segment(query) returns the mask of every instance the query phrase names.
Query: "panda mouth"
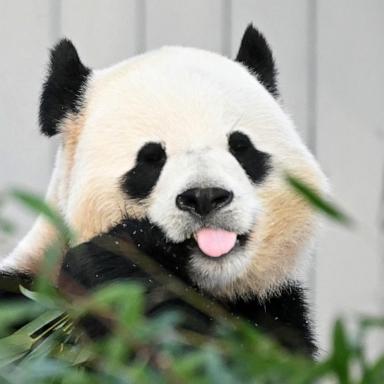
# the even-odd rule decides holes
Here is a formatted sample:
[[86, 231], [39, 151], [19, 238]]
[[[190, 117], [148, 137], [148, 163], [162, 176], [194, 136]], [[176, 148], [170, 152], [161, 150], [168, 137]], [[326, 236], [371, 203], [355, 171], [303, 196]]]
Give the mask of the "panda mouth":
[[223, 229], [207, 228], [203, 228], [195, 232], [193, 235], [199, 249], [204, 255], [213, 258], [219, 258], [228, 254], [237, 246], [244, 242], [244, 235], [239, 235], [234, 232], [231, 232]]

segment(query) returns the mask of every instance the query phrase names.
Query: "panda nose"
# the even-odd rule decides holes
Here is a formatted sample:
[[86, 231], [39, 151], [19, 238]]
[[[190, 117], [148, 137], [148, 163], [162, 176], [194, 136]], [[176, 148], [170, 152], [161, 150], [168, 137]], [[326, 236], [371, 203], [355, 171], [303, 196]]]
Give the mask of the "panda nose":
[[232, 201], [233, 197], [233, 193], [224, 189], [220, 188], [193, 188], [185, 191], [177, 196], [176, 200], [176, 204], [179, 209], [201, 216], [205, 216], [212, 212], [212, 211], [217, 210], [226, 206]]

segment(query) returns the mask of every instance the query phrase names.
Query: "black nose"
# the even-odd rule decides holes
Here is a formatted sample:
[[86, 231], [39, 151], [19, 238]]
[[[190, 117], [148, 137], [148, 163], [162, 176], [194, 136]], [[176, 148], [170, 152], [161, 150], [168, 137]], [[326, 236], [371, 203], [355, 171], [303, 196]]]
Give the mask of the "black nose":
[[190, 212], [196, 214], [200, 216], [205, 216], [213, 211], [221, 208], [227, 205], [232, 201], [233, 197], [233, 193], [229, 191], [225, 190], [221, 188], [193, 188], [187, 190], [181, 194], [177, 196], [176, 200], [176, 204], [179, 209]]

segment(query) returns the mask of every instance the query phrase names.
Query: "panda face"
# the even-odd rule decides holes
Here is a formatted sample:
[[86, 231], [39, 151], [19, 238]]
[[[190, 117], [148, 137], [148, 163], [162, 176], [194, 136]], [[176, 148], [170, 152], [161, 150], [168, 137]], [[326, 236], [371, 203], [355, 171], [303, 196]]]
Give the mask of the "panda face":
[[[180, 147], [175, 154], [166, 155], [166, 149], [161, 144], [147, 143], [139, 150], [135, 166], [123, 178], [123, 190], [127, 192], [127, 196], [136, 198], [139, 205], [141, 199], [147, 199], [146, 217], [160, 228], [169, 242], [181, 243], [189, 239], [194, 243], [191, 254], [191, 272], [196, 281], [201, 283], [201, 277], [209, 272], [210, 281], [214, 277], [215, 284], [224, 285], [230, 276], [237, 276], [250, 261], [246, 246], [246, 238], [251, 232], [261, 210], [261, 204], [256, 194], [253, 182], [245, 172], [245, 166], [260, 154], [251, 144], [248, 150], [255, 152], [246, 163], [241, 163], [231, 152], [230, 142], [234, 132], [224, 137], [228, 142], [226, 147], [216, 146], [212, 143], [201, 148], [196, 140], [196, 149], [192, 143], [186, 143], [184, 148]], [[159, 147], [156, 152], [161, 150], [162, 156], [156, 156], [156, 162], [151, 159], [142, 159], [142, 154], [155, 146]], [[138, 184], [142, 187], [139, 191]], [[264, 176], [260, 174], [260, 179]]]
[[[266, 177], [268, 170], [267, 160], [270, 156], [255, 149], [252, 143], [247, 139], [247, 148], [237, 148], [234, 153], [234, 137], [246, 138], [245, 135], [236, 132], [228, 134], [228, 143], [227, 148], [221, 148], [211, 144], [204, 148], [193, 149], [193, 145], [186, 143], [185, 148], [180, 148], [179, 153], [167, 157], [165, 144], [156, 143], [146, 143], [139, 150], [136, 159], [135, 166], [125, 174], [122, 180], [122, 188], [129, 198], [135, 199], [139, 203], [147, 199], [147, 216], [164, 230], [168, 238], [176, 243], [191, 237], [201, 228], [219, 228], [234, 232], [240, 235], [249, 232], [260, 204], [253, 190], [255, 184]], [[252, 172], [252, 179], [246, 172], [255, 160], [262, 164], [257, 172]]]
[[[308, 253], [319, 220], [312, 208], [288, 186], [284, 177], [286, 171], [295, 175], [321, 193], [327, 190], [326, 180], [318, 165], [299, 137], [291, 121], [279, 104], [272, 56], [263, 37], [252, 28], [246, 31], [236, 62], [216, 54], [192, 48], [168, 47], [139, 56], [105, 70], [91, 71], [84, 69], [73, 46], [64, 48], [72, 53], [53, 51], [51, 72], [44, 89], [40, 116], [43, 133], [49, 135], [59, 132], [62, 140], [48, 198], [55, 204], [78, 235], [78, 242], [86, 241], [126, 219], [148, 220], [158, 228], [168, 243], [185, 244], [190, 248], [187, 270], [196, 284], [216, 295], [233, 296], [262, 295], [279, 288], [296, 273], [302, 255]], [[55, 74], [71, 66], [71, 76], [79, 72], [79, 82], [64, 82], [58, 91], [58, 82], [66, 80], [63, 73]], [[56, 113], [54, 102], [76, 97], [68, 106], [59, 105]], [[52, 97], [52, 93], [69, 91], [61, 97]], [[60, 66], [59, 60], [69, 61]], [[45, 230], [48, 238], [52, 231]]]

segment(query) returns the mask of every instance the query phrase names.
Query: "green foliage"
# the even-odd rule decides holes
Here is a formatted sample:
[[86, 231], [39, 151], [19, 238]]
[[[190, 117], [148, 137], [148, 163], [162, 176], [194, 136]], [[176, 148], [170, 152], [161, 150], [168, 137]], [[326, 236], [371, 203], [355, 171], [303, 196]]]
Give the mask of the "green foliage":
[[[221, 319], [214, 336], [206, 336], [178, 327], [182, 320], [182, 313], [169, 312], [150, 318], [144, 316], [146, 299], [145, 289], [137, 283], [128, 282], [111, 284], [96, 291], [90, 296], [69, 301], [59, 295], [43, 274], [34, 292], [22, 289], [23, 294], [30, 300], [0, 306], [0, 372], [0, 383], [28, 384], [61, 383], [65, 384], [112, 383], [205, 383], [230, 384], [234, 383], [303, 384], [316, 383], [326, 379], [343, 384], [380, 384], [384, 382], [384, 355], [371, 362], [365, 353], [366, 337], [372, 328], [384, 328], [384, 318], [365, 318], [358, 322], [357, 332], [351, 332], [340, 319], [335, 323], [332, 340], [332, 348], [326, 356], [316, 361], [288, 353], [248, 324], [221, 313], [221, 308], [210, 309], [216, 317]], [[37, 197], [20, 191], [15, 192], [11, 195], [36, 212], [40, 212], [55, 225], [65, 242], [74, 237], [59, 215]], [[319, 197], [316, 193], [296, 179], [289, 178], [290, 184], [312, 204], [332, 218], [345, 222], [347, 217], [340, 213], [333, 205]], [[90, 340], [81, 330], [81, 321], [86, 314], [97, 315], [111, 331], [109, 337], [98, 341]], [[48, 251], [46, 270], [56, 261], [59, 254], [54, 247]], [[180, 282], [175, 281], [168, 287], [175, 293], [185, 296], [185, 290]], [[206, 307], [192, 295], [186, 295], [185, 300], [201, 309]], [[14, 326], [24, 321], [28, 323], [14, 333]], [[156, 266], [148, 264], [149, 272], [156, 273]]]
[[[132, 383], [231, 383], [314, 383], [323, 378], [328, 377], [343, 383], [382, 383], [384, 376], [384, 356], [369, 364], [363, 351], [365, 340], [347, 331], [342, 320], [335, 324], [332, 350], [327, 357], [319, 361], [312, 361], [303, 357], [289, 354], [245, 323], [237, 322], [235, 327], [229, 320], [220, 325], [215, 336], [209, 338], [202, 335], [184, 331], [177, 327], [181, 319], [180, 314], [173, 312], [160, 315], [150, 319], [144, 316], [145, 292], [140, 285], [132, 283], [114, 283], [97, 291], [90, 297], [70, 303], [52, 297], [52, 302], [56, 303], [57, 308], [47, 310], [45, 304], [41, 305], [41, 314], [15, 333], [0, 340], [0, 383]], [[111, 336], [101, 341], [91, 341], [74, 326], [85, 313], [97, 314], [108, 320]], [[383, 326], [377, 319], [364, 319], [359, 327], [366, 332], [373, 326]], [[0, 323], [9, 322], [7, 311], [0, 310]], [[25, 313], [21, 311], [19, 321], [31, 309], [31, 302], [25, 301]], [[353, 373], [356, 366], [360, 367], [359, 373]], [[33, 299], [38, 300], [39, 294]]]
[[66, 240], [73, 238], [73, 234], [66, 224], [64, 220], [58, 212], [57, 212], [38, 196], [31, 193], [22, 191], [22, 190], [15, 189], [10, 191], [10, 197], [15, 199], [27, 208], [33, 212], [40, 214], [46, 217], [56, 228], [59, 234]]
[[308, 201], [311, 205], [317, 209], [323, 214], [329, 217], [334, 220], [339, 222], [345, 225], [351, 224], [351, 219], [330, 201], [328, 201], [321, 196], [312, 188], [308, 185], [303, 182], [299, 179], [291, 175], [287, 174], [286, 177], [287, 183], [300, 195]]

